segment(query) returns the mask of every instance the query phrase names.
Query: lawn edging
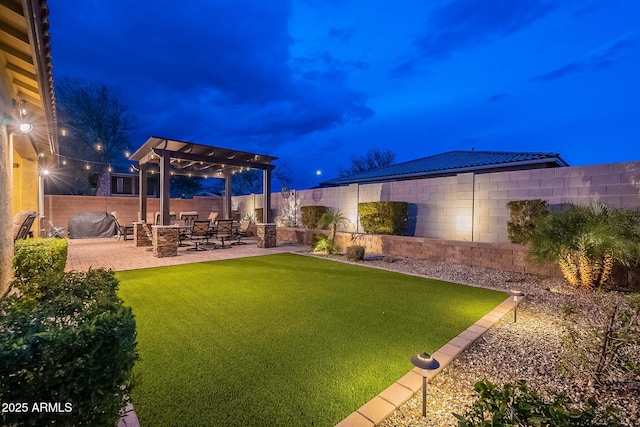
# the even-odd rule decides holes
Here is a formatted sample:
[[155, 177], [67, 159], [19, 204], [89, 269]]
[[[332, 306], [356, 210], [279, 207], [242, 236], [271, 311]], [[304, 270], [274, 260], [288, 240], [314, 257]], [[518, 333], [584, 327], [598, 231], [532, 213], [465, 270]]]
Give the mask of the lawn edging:
[[[416, 367], [402, 377], [371, 400], [352, 413], [335, 426], [338, 427], [369, 427], [378, 425], [399, 407], [415, 395], [422, 387], [422, 370]], [[519, 304], [522, 300], [514, 303], [512, 296], [507, 298], [499, 305], [449, 342], [436, 351], [432, 355], [440, 364], [440, 368], [428, 372], [428, 380], [432, 380], [436, 376], [476, 340], [514, 308], [514, 304]]]

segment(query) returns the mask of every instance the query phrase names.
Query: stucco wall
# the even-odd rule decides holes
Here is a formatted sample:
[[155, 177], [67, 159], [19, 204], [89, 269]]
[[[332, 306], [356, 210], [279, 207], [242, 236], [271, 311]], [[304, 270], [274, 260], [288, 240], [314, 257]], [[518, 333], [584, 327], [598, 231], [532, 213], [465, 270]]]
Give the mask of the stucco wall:
[[[139, 197], [123, 196], [83, 196], [61, 195], [45, 195], [45, 212], [46, 220], [51, 221], [57, 226], [67, 227], [69, 218], [79, 212], [116, 212], [123, 223], [130, 223], [138, 220], [139, 204]], [[195, 197], [191, 199], [170, 199], [170, 210], [178, 213], [184, 211], [197, 211], [200, 218], [206, 219], [211, 211], [222, 213], [223, 200], [219, 197]], [[148, 198], [147, 222], [153, 222], [153, 214], [159, 210], [159, 198]]]
[[[570, 202], [583, 203], [598, 201], [635, 210], [640, 209], [640, 161], [598, 165], [480, 174], [466, 173], [455, 176], [392, 182], [380, 184], [352, 185], [344, 187], [302, 190], [295, 193], [295, 208], [293, 194], [288, 201], [290, 212], [297, 212], [299, 225], [299, 207], [309, 205], [323, 205], [342, 212], [350, 221], [343, 231], [363, 232], [357, 218], [357, 203], [368, 201], [404, 201], [409, 203], [411, 216], [408, 226], [408, 234], [419, 237], [482, 242], [508, 242], [506, 224], [509, 218], [509, 211], [505, 204], [510, 200], [539, 199], [547, 200], [552, 206]], [[287, 204], [280, 193], [272, 193], [273, 217], [286, 214]], [[252, 196], [233, 197], [233, 203], [240, 208], [242, 217], [251, 211], [241, 209], [252, 205]], [[255, 197], [257, 207], [261, 207], [261, 197]]]

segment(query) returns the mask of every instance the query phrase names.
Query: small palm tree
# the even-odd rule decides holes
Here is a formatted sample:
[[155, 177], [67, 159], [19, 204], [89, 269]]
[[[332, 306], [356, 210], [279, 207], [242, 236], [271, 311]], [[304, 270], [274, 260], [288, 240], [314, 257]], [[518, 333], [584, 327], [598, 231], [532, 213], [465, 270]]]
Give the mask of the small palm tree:
[[640, 260], [640, 214], [623, 209], [610, 207], [605, 204], [585, 206], [571, 204], [561, 212], [552, 214], [537, 221], [531, 237], [529, 255], [532, 260], [540, 263], [553, 261], [558, 263], [564, 277], [571, 285], [590, 287], [604, 284], [609, 278], [615, 262], [627, 266]]
[[329, 210], [321, 217], [320, 221], [320, 225], [324, 228], [329, 227], [331, 233], [330, 240], [335, 241], [336, 234], [338, 225], [345, 225], [349, 222], [348, 218], [343, 215], [339, 210], [333, 211]]
[[314, 253], [331, 254], [338, 252], [338, 248], [335, 241], [338, 225], [345, 224], [349, 221], [339, 210], [333, 211], [329, 210], [320, 218], [319, 225], [324, 229], [329, 228], [331, 233], [329, 237], [319, 241], [314, 248]]

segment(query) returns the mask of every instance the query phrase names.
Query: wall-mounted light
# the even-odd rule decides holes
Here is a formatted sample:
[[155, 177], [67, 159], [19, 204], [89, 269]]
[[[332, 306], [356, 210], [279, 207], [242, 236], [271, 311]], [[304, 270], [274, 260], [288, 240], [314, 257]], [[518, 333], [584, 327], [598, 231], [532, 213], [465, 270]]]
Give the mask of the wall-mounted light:
[[24, 99], [18, 102], [19, 124], [19, 131], [22, 133], [28, 133], [32, 131], [33, 127], [27, 120], [28, 111], [27, 107], [27, 103]]

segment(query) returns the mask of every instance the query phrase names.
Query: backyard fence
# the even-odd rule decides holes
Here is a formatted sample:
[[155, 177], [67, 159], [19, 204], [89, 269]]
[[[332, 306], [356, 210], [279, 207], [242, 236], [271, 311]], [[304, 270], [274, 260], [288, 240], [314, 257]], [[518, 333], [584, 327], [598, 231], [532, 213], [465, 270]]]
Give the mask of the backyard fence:
[[[358, 216], [357, 207], [359, 202], [400, 201], [409, 203], [409, 218], [405, 235], [419, 237], [476, 242], [508, 242], [506, 223], [509, 219], [509, 211], [505, 204], [511, 200], [544, 199], [552, 206], [570, 203], [588, 204], [596, 201], [633, 210], [640, 209], [640, 161], [589, 166], [569, 167], [486, 173], [462, 173], [452, 176], [325, 188], [291, 191], [285, 196], [279, 193], [272, 193], [273, 217], [280, 217], [281, 224], [301, 226], [300, 206], [321, 205], [338, 210], [350, 220], [341, 230], [359, 233], [363, 232]], [[262, 208], [262, 197], [254, 195], [233, 197], [233, 204], [242, 216], [248, 215], [253, 217], [255, 208]]]

